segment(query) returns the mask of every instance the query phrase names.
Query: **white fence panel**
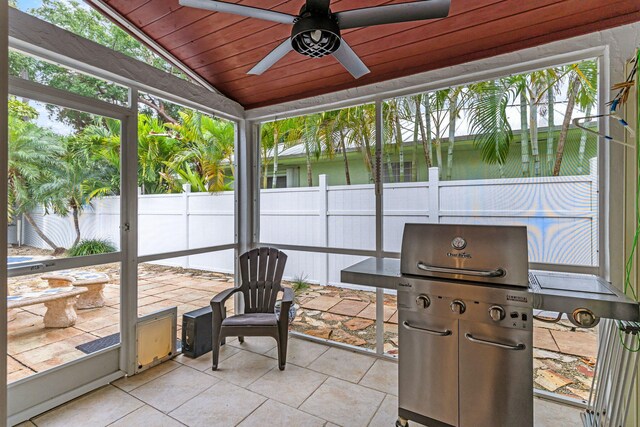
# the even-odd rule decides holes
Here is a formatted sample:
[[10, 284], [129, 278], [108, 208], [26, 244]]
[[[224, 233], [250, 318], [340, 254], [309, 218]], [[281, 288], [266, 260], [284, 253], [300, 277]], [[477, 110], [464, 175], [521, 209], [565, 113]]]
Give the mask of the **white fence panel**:
[[320, 201], [318, 186], [308, 188], [294, 188], [267, 190], [261, 190], [260, 201], [260, 219], [261, 241], [268, 242], [286, 244], [315, 246], [320, 244], [323, 240], [323, 229], [320, 223], [319, 207]]
[[[596, 174], [572, 177], [531, 178], [440, 182], [436, 168], [431, 168], [429, 182], [384, 184], [384, 245], [386, 251], [399, 252], [404, 224], [408, 222], [429, 223], [526, 225], [528, 229], [530, 261], [582, 265], [598, 265], [598, 183]], [[321, 176], [318, 187], [261, 190], [260, 241], [268, 243], [370, 250], [375, 249], [375, 197], [373, 185], [327, 186], [326, 176]], [[187, 187], [182, 194], [139, 196], [140, 254], [151, 254], [230, 243], [235, 241], [234, 192], [208, 193], [190, 193]], [[310, 282], [339, 284], [341, 269], [362, 259], [362, 257], [293, 251], [287, 251], [289, 257], [284, 278], [306, 277]], [[109, 197], [94, 201], [82, 214], [80, 221], [83, 238], [108, 238], [118, 245], [119, 233], [119, 197]], [[156, 262], [163, 264], [229, 273], [234, 271], [233, 250]], [[46, 234], [61, 246], [70, 247], [75, 236], [72, 220], [36, 211], [33, 215]], [[28, 225], [25, 229], [25, 244], [38, 247], [47, 247]], [[596, 171], [594, 158], [591, 171]]]
[[326, 246], [331, 247], [354, 249], [375, 250], [375, 237], [376, 233], [375, 226], [375, 193], [372, 185], [337, 186], [331, 187], [326, 187], [326, 179], [321, 179], [320, 184], [320, 190], [326, 192], [327, 202], [326, 214], [327, 218], [327, 239]]

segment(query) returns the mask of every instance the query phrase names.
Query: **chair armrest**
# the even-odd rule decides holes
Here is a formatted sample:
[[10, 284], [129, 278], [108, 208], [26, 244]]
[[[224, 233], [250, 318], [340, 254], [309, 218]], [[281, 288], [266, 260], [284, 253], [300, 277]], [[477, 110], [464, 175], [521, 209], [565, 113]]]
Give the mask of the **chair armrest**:
[[283, 303], [287, 302], [292, 303], [294, 298], [294, 293], [292, 289], [287, 287], [284, 287], [282, 288], [283, 292], [283, 296], [282, 301]]
[[217, 304], [224, 304], [228, 298], [232, 296], [236, 292], [240, 291], [240, 287], [235, 287], [233, 288], [225, 289], [216, 295], [212, 298], [211, 303], [212, 305]]
[[289, 314], [289, 310], [293, 302], [294, 296], [294, 291], [290, 288], [284, 287], [282, 288], [283, 294], [279, 318], [279, 324], [288, 326]]

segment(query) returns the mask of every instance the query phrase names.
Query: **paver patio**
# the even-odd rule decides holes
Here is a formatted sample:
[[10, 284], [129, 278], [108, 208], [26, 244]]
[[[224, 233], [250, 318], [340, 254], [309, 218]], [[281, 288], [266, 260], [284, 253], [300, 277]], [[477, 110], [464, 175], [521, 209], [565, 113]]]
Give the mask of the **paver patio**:
[[[117, 265], [106, 265], [94, 268], [108, 274], [112, 279], [105, 287], [105, 306], [101, 308], [78, 310], [78, 321], [73, 327], [58, 329], [45, 329], [42, 320], [45, 309], [41, 304], [15, 310], [8, 324], [9, 337], [8, 380], [12, 382], [36, 373], [84, 356], [77, 346], [119, 332], [120, 304], [119, 270]], [[328, 286], [311, 285], [296, 296], [300, 307], [291, 327], [292, 330], [314, 336], [370, 349], [375, 349], [375, 293]], [[537, 387], [584, 400], [588, 397], [596, 354], [597, 330], [577, 330], [567, 323], [552, 324], [536, 322], [534, 332], [534, 379]], [[209, 305], [212, 296], [233, 285], [233, 276], [218, 273], [187, 270], [148, 264], [139, 267], [139, 315], [144, 315], [169, 307], [178, 306], [178, 337], [181, 336], [181, 314]], [[396, 298], [392, 295], [384, 295], [384, 352], [390, 355], [398, 355]], [[36, 275], [10, 279], [11, 292], [45, 288], [47, 283]], [[234, 307], [231, 299], [226, 307], [230, 313]]]

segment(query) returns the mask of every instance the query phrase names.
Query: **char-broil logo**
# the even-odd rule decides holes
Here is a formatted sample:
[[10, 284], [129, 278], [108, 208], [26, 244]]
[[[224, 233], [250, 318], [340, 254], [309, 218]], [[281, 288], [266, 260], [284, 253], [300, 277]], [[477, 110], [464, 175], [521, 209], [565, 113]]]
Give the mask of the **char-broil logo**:
[[451, 243], [452, 248], [456, 249], [457, 250], [462, 250], [467, 247], [467, 243], [465, 239], [459, 236], [453, 239]]
[[472, 258], [471, 254], [465, 252], [457, 253], [448, 252], [446, 255], [447, 255], [447, 257], [459, 258], [463, 258], [468, 259]]
[[507, 301], [514, 301], [519, 302], [526, 303], [528, 302], [528, 298], [525, 296], [507, 295], [506, 296]]

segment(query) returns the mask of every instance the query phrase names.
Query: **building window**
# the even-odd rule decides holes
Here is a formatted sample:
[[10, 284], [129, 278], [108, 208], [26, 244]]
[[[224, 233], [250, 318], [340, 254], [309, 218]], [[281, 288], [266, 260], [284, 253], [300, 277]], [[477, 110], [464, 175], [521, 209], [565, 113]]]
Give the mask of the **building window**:
[[268, 177], [267, 180], [267, 189], [274, 188], [283, 188], [287, 188], [287, 177], [285, 176], [277, 176], [276, 179], [276, 183], [275, 187], [273, 187], [273, 177]]
[[412, 162], [403, 162], [402, 175], [401, 172], [401, 166], [400, 162], [391, 162], [383, 164], [382, 168], [383, 176], [383, 182], [386, 183], [409, 182], [412, 181]]

